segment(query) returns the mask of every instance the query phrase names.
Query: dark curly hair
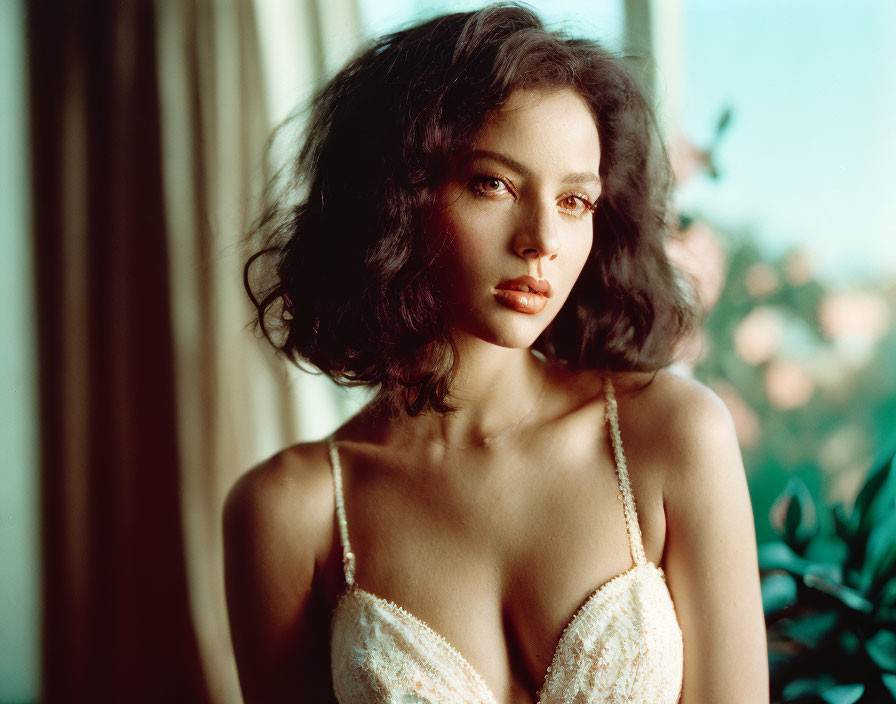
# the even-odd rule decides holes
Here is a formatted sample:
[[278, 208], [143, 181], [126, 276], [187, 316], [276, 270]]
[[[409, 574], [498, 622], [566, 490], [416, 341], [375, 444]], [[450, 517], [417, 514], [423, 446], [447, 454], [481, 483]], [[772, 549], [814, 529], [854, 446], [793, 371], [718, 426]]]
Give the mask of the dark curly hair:
[[649, 106], [619, 59], [594, 42], [547, 30], [532, 10], [504, 2], [474, 12], [445, 15], [377, 39], [314, 96], [304, 142], [291, 172], [272, 182], [264, 210], [249, 239], [256, 249], [245, 265], [244, 283], [257, 312], [257, 324], [274, 347], [294, 363], [308, 362], [340, 384], [379, 386], [376, 401], [415, 415], [426, 410], [451, 411], [447, 398], [458, 360], [432, 264], [438, 253], [425, 234], [437, 189], [446, 178], [453, 158], [469, 150], [487, 119], [518, 88], [571, 88], [591, 106], [598, 130], [602, 189], [593, 218], [595, 247], [561, 311], [532, 347], [572, 369], [592, 368], [613, 371], [654, 371], [671, 363], [678, 343], [696, 320], [695, 300], [667, 259], [664, 244], [669, 230], [671, 171]]

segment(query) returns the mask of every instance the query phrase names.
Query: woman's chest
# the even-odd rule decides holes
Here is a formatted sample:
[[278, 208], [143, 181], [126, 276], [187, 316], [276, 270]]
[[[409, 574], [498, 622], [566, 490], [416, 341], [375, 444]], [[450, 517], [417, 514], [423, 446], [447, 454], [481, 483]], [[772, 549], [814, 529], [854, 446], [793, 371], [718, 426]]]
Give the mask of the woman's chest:
[[[560, 633], [594, 589], [632, 567], [632, 560], [617, 475], [609, 455], [596, 451], [549, 448], [544, 454], [531, 453], [525, 458], [510, 456], [504, 466], [485, 465], [451, 468], [424, 481], [401, 472], [375, 472], [359, 463], [345, 481], [346, 514], [356, 561], [356, 583], [364, 590], [411, 613], [460, 651], [484, 678], [516, 701], [530, 701], [554, 656]], [[663, 535], [662, 499], [634, 481], [649, 560], [661, 556]]]

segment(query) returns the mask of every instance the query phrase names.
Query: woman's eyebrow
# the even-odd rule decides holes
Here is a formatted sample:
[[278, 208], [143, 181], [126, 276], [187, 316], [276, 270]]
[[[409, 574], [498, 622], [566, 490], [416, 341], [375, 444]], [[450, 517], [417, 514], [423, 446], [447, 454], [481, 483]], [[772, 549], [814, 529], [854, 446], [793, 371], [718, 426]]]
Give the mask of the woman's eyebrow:
[[[496, 161], [513, 170], [524, 177], [531, 177], [531, 170], [519, 161], [498, 152], [494, 152], [486, 150], [477, 149], [470, 152], [467, 156], [467, 160], [471, 161], [476, 158], [487, 158]], [[562, 182], [580, 186], [591, 185], [600, 185], [600, 180], [598, 176], [592, 172], [577, 172], [568, 174], [561, 179]]]

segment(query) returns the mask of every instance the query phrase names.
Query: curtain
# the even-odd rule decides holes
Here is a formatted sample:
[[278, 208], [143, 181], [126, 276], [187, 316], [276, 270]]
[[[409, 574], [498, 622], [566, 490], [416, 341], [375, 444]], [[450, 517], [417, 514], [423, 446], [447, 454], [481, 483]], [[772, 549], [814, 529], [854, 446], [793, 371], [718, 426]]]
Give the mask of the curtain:
[[147, 3], [85, 2], [31, 3], [28, 16], [42, 457], [43, 641], [43, 698], [45, 702], [116, 701], [209, 701], [190, 615], [180, 508], [180, 482], [162, 183], [153, 7]]
[[133, 1], [77, 0], [66, 3], [36, 2], [29, 4], [28, 27], [40, 388], [43, 585], [43, 699], [47, 701], [240, 702], [224, 603], [220, 517], [224, 496], [239, 474], [273, 450], [332, 428], [356, 404], [317, 377], [289, 371], [247, 328], [253, 312], [242, 290], [243, 245], [265, 174], [263, 152], [272, 125], [267, 114], [283, 68], [302, 78], [299, 101], [332, 65], [332, 47], [360, 34], [354, 1], [280, 3], [294, 19], [276, 41], [302, 51], [303, 70], [279, 64], [270, 46], [259, 41], [258, 8], [269, 18], [273, 2], [194, 0]]
[[159, 4], [159, 75], [162, 92], [163, 156], [173, 336], [184, 527], [191, 615], [215, 701], [235, 701], [236, 684], [221, 576], [220, 509], [229, 486], [250, 463], [255, 422], [272, 425], [277, 438], [290, 437], [293, 425], [284, 385], [270, 385], [268, 413], [250, 415], [252, 389], [264, 372], [275, 375], [277, 367], [244, 327], [252, 314], [241, 288], [239, 243], [249, 228], [249, 209], [261, 182], [262, 153], [268, 130], [253, 11], [250, 3], [166, 2]]

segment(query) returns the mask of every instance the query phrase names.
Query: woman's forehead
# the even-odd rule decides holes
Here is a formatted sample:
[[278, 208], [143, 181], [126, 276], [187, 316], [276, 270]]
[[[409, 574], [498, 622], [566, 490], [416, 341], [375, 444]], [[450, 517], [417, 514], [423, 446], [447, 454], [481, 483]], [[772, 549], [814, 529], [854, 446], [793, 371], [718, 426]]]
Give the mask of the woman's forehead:
[[503, 106], [492, 114], [477, 136], [471, 150], [473, 156], [495, 154], [501, 155], [514, 166], [544, 166], [557, 162], [566, 171], [585, 172], [596, 171], [600, 158], [600, 142], [596, 123], [590, 108], [583, 98], [571, 88], [549, 90], [537, 89], [520, 89], [513, 92]]

